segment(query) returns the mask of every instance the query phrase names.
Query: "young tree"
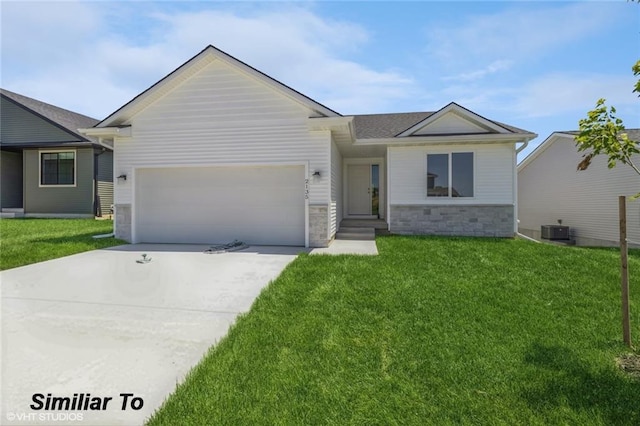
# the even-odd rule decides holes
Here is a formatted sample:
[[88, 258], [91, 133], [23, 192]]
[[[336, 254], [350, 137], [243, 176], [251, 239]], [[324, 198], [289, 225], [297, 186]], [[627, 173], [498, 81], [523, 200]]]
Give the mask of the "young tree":
[[[587, 170], [594, 156], [604, 154], [608, 156], [607, 164], [610, 169], [615, 167], [618, 162], [628, 165], [640, 176], [640, 170], [632, 157], [640, 152], [637, 141], [630, 140], [627, 134], [622, 120], [615, 116], [616, 110], [613, 106], [607, 108], [604, 99], [599, 99], [594, 110], [588, 112], [587, 118], [579, 120], [579, 133], [575, 138], [577, 147], [579, 152], [585, 152], [578, 166], [578, 170]], [[631, 348], [629, 302], [628, 253], [626, 235], [626, 197], [619, 196], [620, 230], [621, 280], [623, 340]], [[640, 75], [640, 60], [633, 65], [632, 70], [635, 76]], [[633, 92], [640, 93], [640, 78], [634, 86]], [[640, 197], [640, 193], [631, 198]]]
[[[609, 168], [615, 167], [618, 162], [629, 166], [640, 176], [640, 169], [631, 156], [640, 153], [637, 142], [629, 139], [622, 120], [616, 117], [616, 109], [612, 106], [608, 108], [605, 104], [605, 99], [599, 99], [594, 110], [589, 111], [586, 119], [579, 120], [579, 133], [575, 138], [577, 147], [579, 152], [584, 152], [582, 160], [578, 165], [578, 170], [586, 170], [589, 166], [593, 157], [604, 153], [608, 158], [607, 164]], [[635, 76], [640, 76], [640, 60], [633, 65], [632, 70]], [[633, 92], [640, 93], [640, 79], [636, 82]]]

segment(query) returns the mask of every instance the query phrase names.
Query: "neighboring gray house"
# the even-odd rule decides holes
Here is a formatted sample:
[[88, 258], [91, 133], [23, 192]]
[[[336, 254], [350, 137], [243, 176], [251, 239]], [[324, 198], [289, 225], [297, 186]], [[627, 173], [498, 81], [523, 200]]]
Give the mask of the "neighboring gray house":
[[81, 132], [114, 142], [114, 174], [121, 177], [115, 185], [115, 236], [132, 242], [171, 243], [220, 243], [239, 239], [251, 244], [326, 246], [335, 238], [338, 230], [354, 224], [353, 218], [365, 226], [382, 226], [394, 233], [514, 237], [516, 230], [516, 151], [537, 135], [483, 117], [452, 102], [436, 112], [344, 116], [210, 45], [187, 62], [96, 125]]
[[79, 133], [77, 128], [93, 126], [97, 120], [0, 88], [0, 206], [3, 217], [28, 216], [35, 217], [50, 216], [79, 217], [109, 214], [113, 201], [113, 152], [111, 146]]
[[[619, 242], [619, 228], [618, 195], [630, 196], [640, 192], [640, 177], [628, 166], [621, 164], [612, 169], [608, 169], [605, 155], [594, 157], [588, 170], [578, 172], [577, 167], [582, 158], [582, 153], [578, 153], [574, 139], [576, 131], [553, 133], [527, 157], [518, 166], [518, 208], [519, 230], [522, 234], [538, 239], [541, 237], [541, 225], [557, 225], [559, 220], [565, 225], [570, 227], [570, 236], [578, 245], [601, 246], [617, 246]], [[640, 241], [640, 200], [627, 202], [627, 228], [629, 242], [637, 246]], [[631, 140], [640, 141], [640, 129], [631, 129], [626, 131]]]

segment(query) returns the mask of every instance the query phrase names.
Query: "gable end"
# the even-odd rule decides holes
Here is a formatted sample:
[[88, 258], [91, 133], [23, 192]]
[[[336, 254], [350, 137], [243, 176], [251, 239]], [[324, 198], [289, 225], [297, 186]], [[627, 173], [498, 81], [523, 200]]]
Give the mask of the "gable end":
[[498, 123], [483, 117], [457, 104], [452, 102], [445, 107], [400, 133], [396, 137], [424, 136], [435, 135], [439, 136], [446, 135], [463, 135], [486, 134], [509, 134], [514, 132]]
[[73, 132], [60, 124], [25, 106], [4, 94], [0, 94], [3, 104], [1, 113], [2, 129], [0, 136], [0, 142], [3, 145], [14, 145], [48, 143], [91, 143], [90, 140], [77, 133]]
[[262, 72], [211, 45], [210, 45], [163, 78], [144, 91], [96, 125], [94, 127], [108, 127], [129, 124], [132, 117], [171, 91], [181, 83], [211, 63], [217, 60], [257, 80], [294, 101], [303, 105], [312, 110], [319, 116], [342, 116], [337, 112], [332, 110]]

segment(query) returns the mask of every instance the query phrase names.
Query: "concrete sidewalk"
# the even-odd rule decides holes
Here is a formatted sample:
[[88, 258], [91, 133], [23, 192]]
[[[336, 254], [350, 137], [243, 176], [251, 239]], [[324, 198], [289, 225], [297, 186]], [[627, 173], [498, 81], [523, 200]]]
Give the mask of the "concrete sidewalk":
[[378, 255], [378, 252], [375, 240], [335, 240], [326, 248], [316, 248], [311, 250], [310, 254], [316, 254], [339, 255], [344, 254], [367, 255]]

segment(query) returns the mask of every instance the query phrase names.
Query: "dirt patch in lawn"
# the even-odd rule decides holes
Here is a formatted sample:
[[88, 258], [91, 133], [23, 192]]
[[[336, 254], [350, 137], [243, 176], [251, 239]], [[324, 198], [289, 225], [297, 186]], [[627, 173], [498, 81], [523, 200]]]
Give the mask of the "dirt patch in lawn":
[[627, 374], [637, 379], [640, 379], [640, 354], [626, 354], [617, 358], [617, 363], [621, 370]]

